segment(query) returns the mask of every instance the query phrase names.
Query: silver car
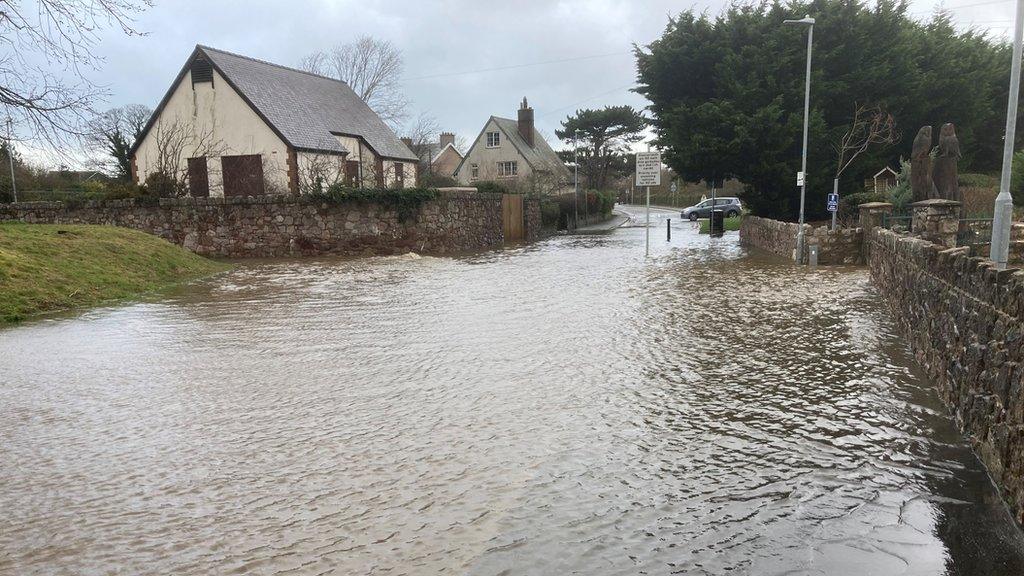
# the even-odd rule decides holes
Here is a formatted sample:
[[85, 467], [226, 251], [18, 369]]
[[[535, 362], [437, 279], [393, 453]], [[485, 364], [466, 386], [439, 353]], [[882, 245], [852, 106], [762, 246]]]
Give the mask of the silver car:
[[[742, 206], [740, 200], [735, 197], [720, 197], [714, 199], [714, 209], [719, 210], [724, 212], [725, 217], [731, 217], [738, 216], [742, 210]], [[712, 208], [712, 199], [707, 199], [693, 206], [684, 209], [681, 214], [684, 219], [695, 221], [699, 218], [709, 218]]]

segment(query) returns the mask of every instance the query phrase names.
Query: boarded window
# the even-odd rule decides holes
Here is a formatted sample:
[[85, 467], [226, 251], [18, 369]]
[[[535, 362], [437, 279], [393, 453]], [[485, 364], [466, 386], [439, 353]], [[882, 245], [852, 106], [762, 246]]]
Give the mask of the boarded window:
[[384, 188], [386, 185], [386, 180], [385, 176], [383, 160], [381, 158], [377, 158], [375, 162], [375, 186], [379, 188]]
[[349, 186], [357, 186], [359, 182], [359, 168], [360, 162], [355, 160], [345, 161], [344, 170], [345, 183]]
[[264, 177], [262, 167], [262, 155], [241, 155], [239, 156], [223, 156], [221, 160], [225, 197], [240, 196], [259, 196], [264, 194]]
[[188, 172], [189, 190], [192, 197], [209, 197], [209, 186], [207, 162], [206, 157], [188, 158]]
[[209, 61], [202, 57], [198, 57], [193, 60], [190, 68], [191, 78], [193, 86], [198, 83], [213, 82], [213, 72], [212, 65]]
[[404, 164], [398, 162], [394, 163], [395, 168], [396, 188], [404, 188]]

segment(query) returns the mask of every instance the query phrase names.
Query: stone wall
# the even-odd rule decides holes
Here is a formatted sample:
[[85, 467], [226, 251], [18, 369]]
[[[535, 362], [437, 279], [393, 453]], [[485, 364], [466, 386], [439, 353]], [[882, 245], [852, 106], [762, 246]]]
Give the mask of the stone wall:
[[[309, 255], [328, 253], [357, 254], [383, 254], [403, 252], [446, 253], [483, 249], [502, 245], [504, 240], [500, 194], [486, 194], [465, 190], [439, 191], [438, 199], [424, 203], [416, 213], [402, 219], [395, 208], [365, 202], [326, 203], [299, 196], [161, 199], [158, 205], [145, 205], [133, 199], [99, 202], [71, 208], [59, 202], [0, 204], [0, 221], [22, 221], [30, 223], [102, 224], [132, 228], [156, 235], [202, 255], [228, 258]], [[528, 197], [524, 203], [526, 236], [532, 240], [541, 236], [539, 201]]]
[[948, 248], [922, 239], [905, 236], [880, 228], [873, 228], [868, 235], [868, 262], [872, 279], [892, 310], [893, 316], [908, 337], [910, 346], [949, 407], [962, 431], [970, 438], [979, 456], [986, 465], [1018, 522], [1024, 522], [1024, 355], [1024, 272], [1013, 269], [998, 272], [990, 261], [979, 257], [969, 257], [969, 248]]
[[[825, 226], [817, 228], [804, 224], [805, 239], [804, 256], [803, 262], [807, 262], [811, 246], [818, 246], [818, 263], [823, 265], [834, 264], [863, 264], [863, 230], [859, 228], [840, 228], [834, 231]], [[796, 248], [796, 238], [799, 228], [798, 224], [745, 215], [741, 220], [740, 233], [741, 244], [757, 248], [781, 256], [792, 259]]]

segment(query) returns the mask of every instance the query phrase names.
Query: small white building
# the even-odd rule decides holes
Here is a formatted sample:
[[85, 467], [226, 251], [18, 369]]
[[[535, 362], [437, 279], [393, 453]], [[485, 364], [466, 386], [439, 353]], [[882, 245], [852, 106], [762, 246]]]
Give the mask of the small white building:
[[534, 125], [534, 112], [524, 97], [516, 120], [491, 116], [457, 168], [454, 176], [462, 185], [470, 185], [482, 181], [505, 181], [515, 183], [544, 180], [549, 192], [567, 185], [571, 178], [569, 170], [536, 129]]
[[248, 196], [304, 192], [319, 185], [325, 187], [335, 183], [372, 187], [408, 187], [415, 186], [418, 158], [370, 108], [344, 82], [200, 45], [196, 47], [132, 148], [132, 177], [140, 185], [152, 174], [160, 171], [186, 184], [191, 196]]

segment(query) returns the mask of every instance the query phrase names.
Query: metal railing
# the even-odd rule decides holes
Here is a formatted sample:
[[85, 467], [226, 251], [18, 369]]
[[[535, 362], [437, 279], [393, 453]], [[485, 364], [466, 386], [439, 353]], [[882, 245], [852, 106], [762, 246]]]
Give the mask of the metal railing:
[[993, 218], [965, 218], [959, 220], [959, 224], [956, 241], [956, 246], [977, 246], [989, 244], [991, 242], [992, 226]]
[[906, 233], [911, 231], [912, 217], [910, 213], [895, 213], [893, 214], [883, 214], [882, 221], [882, 227], [893, 231]]

